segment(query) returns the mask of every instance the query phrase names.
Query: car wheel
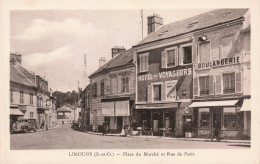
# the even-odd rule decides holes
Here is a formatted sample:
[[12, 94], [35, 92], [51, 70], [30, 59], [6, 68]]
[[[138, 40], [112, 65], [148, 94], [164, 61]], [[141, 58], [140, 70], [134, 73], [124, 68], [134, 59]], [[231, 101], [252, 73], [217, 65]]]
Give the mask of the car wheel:
[[24, 132], [27, 133], [28, 133], [29, 129], [28, 131], [28, 127], [25, 127]]
[[34, 127], [33, 131], [36, 132], [37, 127]]

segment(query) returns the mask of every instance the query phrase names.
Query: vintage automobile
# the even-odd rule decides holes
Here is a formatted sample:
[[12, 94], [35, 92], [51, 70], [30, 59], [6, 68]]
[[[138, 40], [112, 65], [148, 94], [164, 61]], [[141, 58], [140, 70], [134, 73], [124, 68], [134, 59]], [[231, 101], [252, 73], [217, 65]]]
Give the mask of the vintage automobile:
[[36, 132], [37, 128], [38, 130], [37, 123], [36, 119], [19, 119], [14, 123], [13, 124], [11, 129], [11, 133], [18, 132], [24, 131], [22, 132], [29, 133], [27, 132], [32, 131]]

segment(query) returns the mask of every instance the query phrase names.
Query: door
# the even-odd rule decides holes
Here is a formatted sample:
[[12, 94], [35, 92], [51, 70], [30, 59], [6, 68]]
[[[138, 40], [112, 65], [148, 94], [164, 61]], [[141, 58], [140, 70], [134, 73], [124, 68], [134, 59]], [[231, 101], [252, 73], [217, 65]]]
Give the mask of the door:
[[122, 116], [118, 116], [117, 119], [117, 128], [118, 132], [121, 132], [123, 124], [123, 117]]
[[212, 111], [212, 116], [211, 129], [215, 128], [213, 127], [220, 129], [221, 129], [221, 109], [219, 108], [213, 108]]

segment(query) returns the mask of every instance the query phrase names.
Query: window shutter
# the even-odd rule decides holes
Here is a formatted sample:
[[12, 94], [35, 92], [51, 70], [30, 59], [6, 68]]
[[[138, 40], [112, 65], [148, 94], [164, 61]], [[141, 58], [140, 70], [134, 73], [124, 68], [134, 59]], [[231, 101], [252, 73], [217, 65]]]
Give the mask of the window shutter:
[[144, 71], [148, 71], [148, 56], [146, 54], [144, 57], [145, 61], [144, 59]]
[[210, 95], [214, 95], [214, 83], [213, 76], [209, 76], [209, 93]]
[[152, 102], [152, 85], [148, 85], [147, 92], [147, 100], [148, 102]]
[[198, 96], [198, 78], [193, 78], [193, 96]]
[[222, 75], [216, 75], [216, 87], [215, 88], [216, 94], [221, 94], [222, 92]]
[[121, 76], [118, 76], [118, 93], [121, 93], [122, 89], [121, 91], [122, 85]]
[[164, 82], [161, 86], [161, 100], [164, 101], [166, 100], [166, 85]]
[[140, 72], [144, 71], [143, 70], [143, 56], [139, 56], [140, 58]]
[[235, 84], [236, 82], [235, 91], [237, 93], [241, 93], [241, 89], [242, 91], [241, 86], [241, 72], [237, 72], [235, 77], [236, 79]]
[[161, 62], [162, 68], [167, 68], [167, 55], [166, 51], [162, 51], [161, 54]]
[[184, 59], [183, 47], [180, 47], [179, 54], [179, 65], [183, 65], [183, 57]]
[[178, 55], [179, 57], [178, 52], [178, 48], [176, 48], [175, 51], [175, 66], [179, 65], [179, 64], [178, 57], [179, 59]]

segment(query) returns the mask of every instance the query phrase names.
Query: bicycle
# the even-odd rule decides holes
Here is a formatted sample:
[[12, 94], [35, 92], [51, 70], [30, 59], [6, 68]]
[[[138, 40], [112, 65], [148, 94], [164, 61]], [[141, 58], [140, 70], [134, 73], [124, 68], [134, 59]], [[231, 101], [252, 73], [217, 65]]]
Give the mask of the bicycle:
[[212, 130], [211, 132], [206, 135], [206, 137], [205, 141], [211, 141], [212, 142], [215, 137], [217, 141], [219, 141], [224, 140], [222, 141], [227, 142], [227, 136], [223, 131], [219, 131], [218, 135], [216, 137], [215, 132], [215, 130]]

